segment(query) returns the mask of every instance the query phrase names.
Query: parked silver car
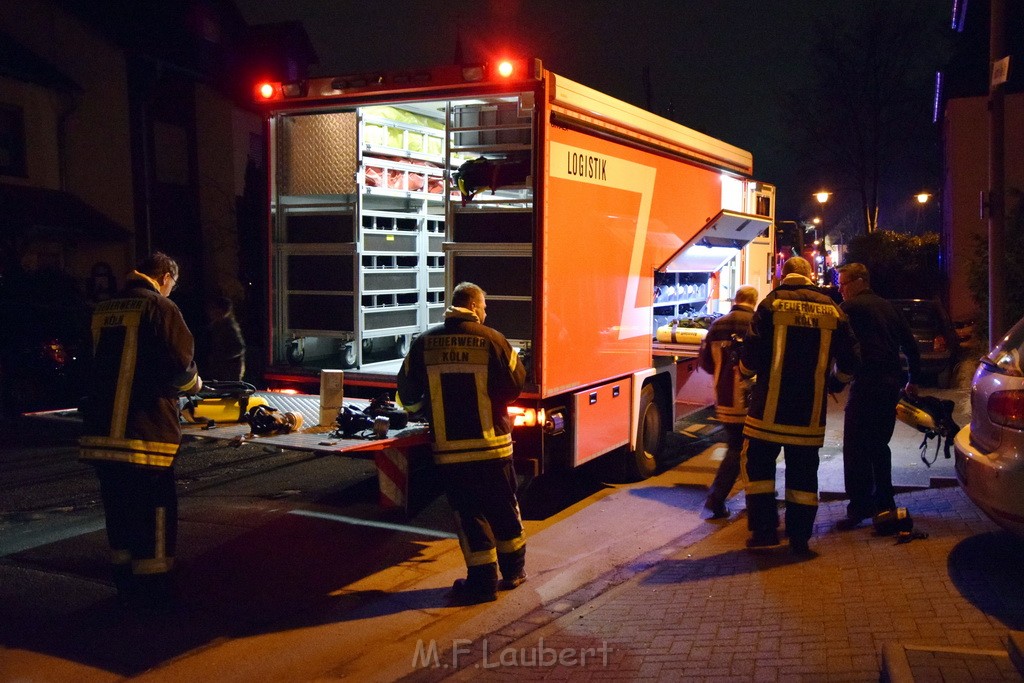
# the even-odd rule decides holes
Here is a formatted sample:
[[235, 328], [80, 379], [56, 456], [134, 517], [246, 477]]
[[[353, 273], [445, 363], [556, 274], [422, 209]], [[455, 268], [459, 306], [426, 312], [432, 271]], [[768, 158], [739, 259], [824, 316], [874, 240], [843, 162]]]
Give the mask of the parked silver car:
[[957, 434], [954, 444], [956, 473], [960, 484], [971, 500], [993, 521], [1016, 535], [1024, 537], [1024, 320], [1022, 318], [982, 361], [973, 378], [971, 393], [971, 423]]

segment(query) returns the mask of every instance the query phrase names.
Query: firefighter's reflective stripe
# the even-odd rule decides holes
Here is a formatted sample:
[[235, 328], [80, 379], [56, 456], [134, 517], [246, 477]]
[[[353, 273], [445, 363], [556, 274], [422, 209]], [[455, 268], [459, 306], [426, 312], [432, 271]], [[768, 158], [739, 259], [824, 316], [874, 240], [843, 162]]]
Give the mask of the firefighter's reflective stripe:
[[524, 533], [515, 538], [506, 540], [498, 540], [496, 544], [498, 553], [505, 554], [513, 553], [524, 547], [526, 543], [525, 533]]
[[842, 372], [836, 369], [835, 376], [840, 382], [846, 384], [850, 383], [853, 380], [854, 376], [853, 374]]
[[525, 369], [518, 359], [517, 353], [499, 333], [480, 324], [474, 311], [450, 306], [446, 311], [444, 324], [432, 328], [416, 339], [396, 378], [398, 399], [408, 410], [429, 412], [435, 463], [445, 465], [508, 458], [512, 455], [511, 425], [505, 406], [519, 394], [525, 380]]
[[82, 436], [79, 442], [81, 448], [79, 457], [83, 460], [96, 460], [120, 462], [160, 467], [170, 467], [173, 463], [178, 448], [177, 444], [108, 437], [92, 436]]
[[202, 388], [200, 375], [196, 374], [191, 377], [187, 382], [177, 387], [180, 392], [185, 393], [192, 393], [194, 388], [197, 390]]
[[774, 480], [758, 480], [754, 481], [750, 481], [746, 484], [745, 491], [747, 495], [767, 494], [771, 494], [774, 496], [776, 493]]
[[106, 328], [124, 328], [125, 336], [121, 355], [110, 425], [110, 436], [122, 438], [125, 434], [137, 359], [139, 326], [146, 301], [142, 299], [119, 299], [103, 302], [97, 305], [92, 320], [92, 328], [94, 347], [98, 345], [102, 330]]
[[437, 464], [454, 464], [511, 457], [513, 450], [511, 435], [500, 435], [490, 440], [468, 440], [445, 444], [438, 444], [434, 451], [434, 459]]
[[132, 563], [132, 572], [137, 575], [150, 575], [170, 572], [173, 566], [173, 557], [168, 557], [167, 548], [167, 509], [161, 506], [155, 508], [153, 521], [154, 525], [153, 534], [154, 543], [153, 554], [152, 558], [135, 558]]
[[[448, 442], [447, 416], [444, 409], [443, 375], [472, 374], [475, 387], [476, 399], [480, 422], [479, 426], [482, 439], [473, 441], [486, 449], [489, 439], [494, 439], [494, 427], [491, 415], [491, 404], [487, 390], [487, 359], [485, 354], [482, 364], [450, 364], [431, 364], [433, 354], [427, 352], [427, 371], [432, 413], [434, 417], [434, 433], [438, 442]], [[459, 442], [466, 443], [467, 439]]]
[[817, 493], [786, 488], [786, 501], [804, 505], [817, 507], [819, 503]]
[[[414, 402], [406, 403], [400, 393], [400, 391], [396, 391], [395, 400], [397, 404], [411, 414], [418, 413], [422, 411], [424, 404], [423, 400], [419, 400]], [[402, 364], [401, 373], [402, 376], [408, 376], [410, 371], [411, 355], [405, 358]]]
[[744, 423], [747, 412], [745, 408], [735, 408], [722, 405], [716, 406], [716, 416], [719, 421], [725, 423], [736, 423], [740, 424]]
[[803, 447], [820, 447], [824, 441], [827, 380], [833, 357], [837, 375], [846, 375], [855, 370], [858, 363], [856, 343], [846, 317], [828, 297], [810, 287], [806, 278], [792, 273], [758, 306], [742, 349], [741, 372], [747, 376], [756, 373], [758, 380], [753, 389], [751, 404], [744, 430], [745, 436], [775, 443]]
[[173, 567], [174, 558], [162, 557], [160, 558], [133, 560], [132, 567], [133, 574], [140, 575], [148, 575], [161, 574], [170, 572]]
[[758, 419], [748, 415], [745, 420], [744, 435], [753, 438], [757, 438], [775, 443], [805, 446], [820, 446], [823, 441], [825, 433], [825, 428], [816, 424], [809, 426], [777, 424]]
[[468, 542], [464, 536], [460, 535], [460, 543], [467, 567], [471, 567], [492, 564], [496, 564], [498, 560], [497, 555], [497, 550], [494, 548], [478, 551], [473, 551], [468, 547]]
[[741, 376], [738, 366], [737, 346], [746, 335], [753, 313], [753, 308], [745, 304], [736, 304], [729, 313], [713, 322], [701, 347], [698, 357], [699, 364], [702, 369], [712, 374], [715, 397], [715, 413], [718, 420], [724, 423], [742, 423], [749, 406], [747, 391], [741, 382]]
[[[763, 422], [767, 424], [773, 424], [776, 418], [783, 374], [782, 366], [786, 350], [786, 341], [790, 327], [786, 325], [776, 325], [774, 329], [774, 340], [773, 360]], [[831, 329], [822, 329], [814, 375], [813, 398], [811, 409], [810, 424], [817, 424], [821, 419], [825, 382], [828, 372], [829, 351], [831, 342]], [[789, 425], [773, 425], [785, 431], [789, 431]], [[788, 441], [784, 443], [798, 443]], [[824, 434], [823, 428], [820, 433]]]
[[[710, 342], [709, 348], [715, 367], [713, 383], [716, 388], [716, 401], [715, 410], [717, 419], [724, 423], [743, 423], [747, 412], [747, 405], [743, 387], [739, 381], [738, 368], [733, 364], [726, 370], [724, 351], [732, 345], [731, 340]], [[729, 404], [723, 403], [721, 393], [723, 391], [721, 383], [723, 370], [733, 375], [727, 387], [732, 390], [729, 399]]]
[[[434, 459], [437, 464], [452, 464], [507, 457], [511, 457], [513, 448], [511, 434], [496, 434], [492, 417], [493, 409], [487, 389], [487, 351], [481, 348], [477, 354], [474, 349], [468, 353], [480, 356], [477, 363], [449, 364], [431, 364], [433, 352], [427, 352], [427, 371], [433, 421], [433, 429], [435, 442]], [[447, 420], [449, 416], [444, 409], [443, 376], [451, 374], [472, 374], [473, 378], [481, 438], [451, 440], [448, 434]]]

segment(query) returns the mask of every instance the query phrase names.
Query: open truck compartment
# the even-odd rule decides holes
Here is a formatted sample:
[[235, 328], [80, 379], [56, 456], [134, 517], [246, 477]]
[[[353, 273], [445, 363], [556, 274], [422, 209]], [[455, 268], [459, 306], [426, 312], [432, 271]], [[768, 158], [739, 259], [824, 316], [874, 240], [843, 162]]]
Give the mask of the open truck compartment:
[[[526, 350], [532, 342], [533, 114], [531, 93], [360, 106], [349, 109], [281, 114], [271, 120], [276, 146], [272, 206], [272, 367], [280, 374], [316, 376], [321, 368], [341, 368], [392, 377], [413, 336], [442, 321], [447, 286], [468, 279], [487, 289], [490, 321]], [[461, 200], [474, 190], [473, 202]]]

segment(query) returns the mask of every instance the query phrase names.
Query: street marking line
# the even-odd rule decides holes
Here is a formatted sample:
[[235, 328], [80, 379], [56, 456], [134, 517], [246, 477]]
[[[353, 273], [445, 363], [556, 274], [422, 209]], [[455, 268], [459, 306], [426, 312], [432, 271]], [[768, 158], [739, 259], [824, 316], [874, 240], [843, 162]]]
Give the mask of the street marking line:
[[365, 526], [440, 538], [457, 538], [456, 534], [430, 529], [379, 521], [362, 519], [341, 515], [303, 510], [290, 510], [288, 514], [317, 518], [360, 526]]
[[[45, 523], [42, 529], [30, 528], [26, 531], [14, 531], [9, 538], [0, 539], [0, 557], [3, 557], [104, 529], [105, 525], [104, 517], [100, 515], [87, 517], [55, 528]], [[34, 526], [30, 522], [29, 527]]]

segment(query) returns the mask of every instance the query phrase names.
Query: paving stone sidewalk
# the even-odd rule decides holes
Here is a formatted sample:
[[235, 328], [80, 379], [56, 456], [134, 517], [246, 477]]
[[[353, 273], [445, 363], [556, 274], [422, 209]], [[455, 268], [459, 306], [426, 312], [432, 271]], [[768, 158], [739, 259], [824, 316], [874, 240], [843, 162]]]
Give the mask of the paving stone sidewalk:
[[[940, 651], [977, 651], [982, 657], [961, 657], [956, 681], [1018, 680], [1016, 672], [985, 654], [1005, 652], [1008, 633], [1024, 627], [1024, 543], [995, 527], [956, 486], [899, 494], [897, 503], [910, 509], [917, 530], [929, 535], [903, 544], [874, 534], [870, 525], [846, 533], [834, 530], [834, 523], [845, 514], [845, 500], [821, 504], [811, 544], [813, 558], [797, 558], [785, 548], [755, 554], [743, 548], [747, 533], [743, 515], [693, 543], [684, 537], [633, 576], [619, 582], [607, 579], [580, 605], [548, 606], [495, 634], [456, 644], [409, 675], [408, 680], [496, 680], [879, 681], [885, 645]], [[931, 669], [921, 668], [915, 680], [944, 680]], [[930, 666], [926, 658], [914, 657], [910, 665], [922, 667]]]

